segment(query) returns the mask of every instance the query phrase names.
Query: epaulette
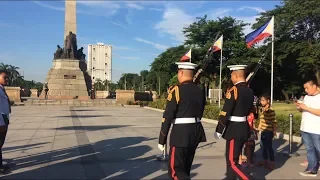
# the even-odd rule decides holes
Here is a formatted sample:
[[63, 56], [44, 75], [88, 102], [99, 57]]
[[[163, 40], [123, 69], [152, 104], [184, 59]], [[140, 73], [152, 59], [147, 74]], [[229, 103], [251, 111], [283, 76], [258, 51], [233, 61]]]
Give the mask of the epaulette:
[[174, 86], [173, 89], [172, 87], [170, 91], [169, 89], [169, 92], [167, 100], [170, 101], [171, 101], [172, 97], [172, 93], [175, 92], [175, 96], [177, 104], [178, 104], [179, 100], [180, 100], [179, 93], [179, 87], [178, 86]]
[[237, 87], [235, 86], [231, 87], [233, 88], [228, 89], [226, 94], [226, 98], [229, 99], [231, 98], [231, 92], [234, 91], [234, 98], [236, 101], [237, 97]]

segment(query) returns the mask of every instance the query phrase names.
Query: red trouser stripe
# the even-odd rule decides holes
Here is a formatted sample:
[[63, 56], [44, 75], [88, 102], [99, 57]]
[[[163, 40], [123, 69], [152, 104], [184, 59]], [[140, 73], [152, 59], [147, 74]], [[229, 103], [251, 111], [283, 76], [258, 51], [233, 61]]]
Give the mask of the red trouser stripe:
[[172, 147], [171, 157], [170, 161], [171, 171], [172, 169], [172, 174], [171, 174], [173, 179], [176, 180], [178, 180], [177, 176], [175, 175], [175, 171], [174, 166], [175, 160], [174, 155], [175, 157], [175, 147]]
[[233, 138], [230, 142], [229, 151], [229, 159], [231, 166], [231, 167], [242, 179], [247, 180], [249, 179], [244, 173], [240, 171], [240, 170], [235, 164], [234, 159], [233, 161], [234, 155], [234, 140]]

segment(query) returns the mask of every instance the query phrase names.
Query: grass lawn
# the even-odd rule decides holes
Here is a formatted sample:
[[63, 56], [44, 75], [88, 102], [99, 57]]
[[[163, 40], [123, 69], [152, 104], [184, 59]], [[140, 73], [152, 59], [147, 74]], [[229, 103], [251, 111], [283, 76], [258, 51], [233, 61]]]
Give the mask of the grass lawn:
[[[301, 114], [296, 108], [295, 104], [291, 104], [281, 103], [274, 102], [272, 108], [273, 106], [273, 108], [276, 112], [276, 114], [280, 114], [289, 115], [291, 112], [294, 116], [295, 115]], [[218, 107], [218, 105], [216, 104], [211, 104], [213, 105]], [[222, 109], [223, 104], [222, 102], [221, 107]]]

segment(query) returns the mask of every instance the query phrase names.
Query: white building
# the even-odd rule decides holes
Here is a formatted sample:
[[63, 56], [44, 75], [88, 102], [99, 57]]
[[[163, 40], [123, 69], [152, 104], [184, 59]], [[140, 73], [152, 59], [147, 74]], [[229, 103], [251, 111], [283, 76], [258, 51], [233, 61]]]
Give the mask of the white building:
[[93, 83], [94, 82], [98, 79], [101, 79], [102, 81], [107, 80], [111, 82], [112, 80], [112, 46], [103, 44], [104, 43], [98, 43], [96, 44], [89, 44], [88, 47], [88, 60], [87, 58], [88, 63], [88, 67], [87, 71], [91, 77]]

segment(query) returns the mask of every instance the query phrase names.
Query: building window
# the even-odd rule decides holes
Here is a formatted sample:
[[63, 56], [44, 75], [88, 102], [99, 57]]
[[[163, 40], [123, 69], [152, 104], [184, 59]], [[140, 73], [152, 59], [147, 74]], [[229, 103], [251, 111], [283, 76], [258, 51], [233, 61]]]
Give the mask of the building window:
[[95, 69], [95, 67], [92, 68]]
[[93, 78], [94, 80], [94, 77]]

